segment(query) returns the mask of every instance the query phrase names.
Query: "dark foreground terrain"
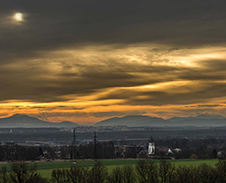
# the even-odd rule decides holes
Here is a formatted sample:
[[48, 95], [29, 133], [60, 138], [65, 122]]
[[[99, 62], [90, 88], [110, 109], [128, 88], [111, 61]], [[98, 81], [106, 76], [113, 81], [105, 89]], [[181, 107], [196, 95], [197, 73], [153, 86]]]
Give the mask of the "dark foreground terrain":
[[[156, 127], [152, 128], [148, 127], [148, 128], [143, 127], [133, 128], [127, 128], [125, 129], [121, 128], [116, 130], [108, 129], [94, 128], [94, 127], [87, 130], [81, 129], [83, 130], [76, 130], [76, 137], [79, 142], [91, 140], [93, 139], [93, 132], [96, 131], [98, 140], [109, 140], [132, 139], [147, 139], [151, 137], [151, 136], [155, 139], [185, 138], [194, 139], [203, 139], [207, 137], [220, 138], [226, 138], [226, 127], [210, 127], [206, 128], [196, 127]], [[0, 136], [1, 142], [10, 142], [21, 143], [34, 141], [38, 142], [70, 143], [71, 143], [73, 134], [73, 128], [70, 129], [58, 128], [2, 128], [0, 130]]]

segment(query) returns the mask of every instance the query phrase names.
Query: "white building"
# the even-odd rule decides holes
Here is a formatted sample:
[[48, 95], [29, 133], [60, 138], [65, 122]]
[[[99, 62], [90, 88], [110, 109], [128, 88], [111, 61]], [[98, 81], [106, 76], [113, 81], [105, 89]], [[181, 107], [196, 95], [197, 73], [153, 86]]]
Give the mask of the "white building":
[[153, 142], [149, 142], [148, 147], [148, 154], [150, 155], [154, 155], [155, 153], [155, 143]]

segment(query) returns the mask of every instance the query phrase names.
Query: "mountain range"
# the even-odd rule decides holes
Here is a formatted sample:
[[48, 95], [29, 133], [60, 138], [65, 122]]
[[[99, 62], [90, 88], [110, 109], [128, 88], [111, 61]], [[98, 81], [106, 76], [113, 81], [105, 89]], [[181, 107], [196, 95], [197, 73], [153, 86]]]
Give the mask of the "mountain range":
[[19, 114], [15, 114], [7, 118], [0, 118], [0, 127], [2, 128], [6, 128], [27, 127], [33, 128], [52, 127], [76, 127], [79, 125], [77, 124], [72, 122], [66, 121], [64, 121], [60, 123], [54, 123], [46, 121], [41, 120], [37, 118], [25, 115]]
[[119, 117], [107, 119], [95, 124], [95, 126], [115, 126], [119, 125], [134, 126], [226, 126], [226, 118], [222, 116], [216, 115], [204, 114], [203, 114], [193, 117], [174, 117], [166, 120], [161, 118], [147, 116], [139, 115], [132, 115], [119, 118]]
[[[93, 126], [117, 126], [124, 125], [132, 127], [151, 126], [207, 126], [226, 126], [226, 117], [220, 116], [218, 115], [203, 114], [193, 117], [174, 117], [169, 119], [165, 119], [156, 117], [152, 117], [143, 115], [131, 115], [123, 117], [118, 117], [112, 118], [98, 122]], [[37, 118], [21, 114], [15, 114], [11, 116], [6, 118], [0, 118], [0, 128], [12, 128], [21, 127], [40, 128], [45, 127], [43, 128], [52, 127], [59, 127], [57, 128], [66, 127], [71, 128], [79, 126], [77, 123], [72, 122], [68, 121], [64, 121], [59, 123], [55, 123], [41, 120]]]

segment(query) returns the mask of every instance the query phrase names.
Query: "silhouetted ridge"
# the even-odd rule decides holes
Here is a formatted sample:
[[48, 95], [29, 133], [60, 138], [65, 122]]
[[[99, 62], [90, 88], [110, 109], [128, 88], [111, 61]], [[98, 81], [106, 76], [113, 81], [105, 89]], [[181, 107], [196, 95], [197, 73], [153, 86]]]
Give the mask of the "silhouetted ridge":
[[46, 121], [41, 120], [37, 118], [22, 114], [15, 114], [7, 118], [1, 118], [0, 121], [0, 127], [4, 128], [13, 127], [11, 128], [18, 127], [74, 127], [78, 126], [78, 124], [71, 122], [67, 121], [67, 122], [58, 123], [54, 123]]
[[222, 116], [216, 115], [204, 114], [200, 114], [200, 115], [193, 117], [175, 117], [165, 120], [161, 118], [139, 115], [132, 115], [119, 118], [112, 118], [105, 120], [102, 121], [94, 125], [99, 126], [115, 126], [119, 125], [134, 126], [226, 126], [226, 118]]

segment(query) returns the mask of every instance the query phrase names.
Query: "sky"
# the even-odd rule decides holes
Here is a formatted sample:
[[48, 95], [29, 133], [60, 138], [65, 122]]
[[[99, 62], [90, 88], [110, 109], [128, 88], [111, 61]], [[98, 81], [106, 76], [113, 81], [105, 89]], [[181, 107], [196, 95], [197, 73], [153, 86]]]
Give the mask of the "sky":
[[45, 120], [54, 122], [67, 121], [90, 124], [112, 117], [120, 117], [128, 115], [145, 115], [159, 117], [166, 119], [176, 116], [184, 117], [189, 116], [194, 116], [205, 113], [226, 116], [226, 0], [220, 0], [125, 0], [69, 0], [65, 1], [59, 0], [38, 1], [22, 0], [1, 0], [0, 5], [0, 118], [7, 117], [16, 114], [25, 114]]

